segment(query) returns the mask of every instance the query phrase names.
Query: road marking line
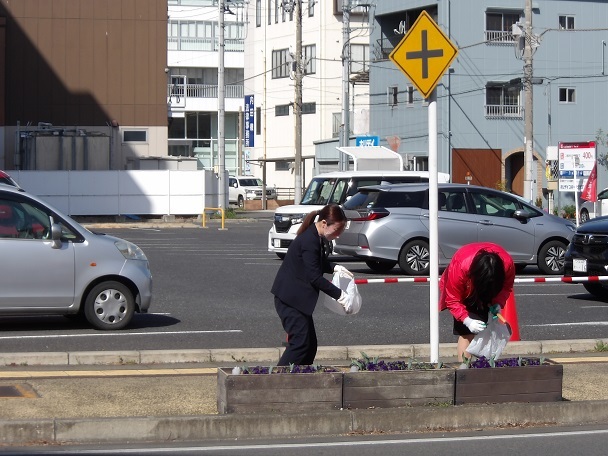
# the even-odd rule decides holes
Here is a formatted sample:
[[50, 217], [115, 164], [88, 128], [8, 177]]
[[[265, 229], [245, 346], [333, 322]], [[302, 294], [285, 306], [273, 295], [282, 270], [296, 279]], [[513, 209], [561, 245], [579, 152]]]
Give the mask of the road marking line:
[[147, 332], [116, 333], [114, 332], [110, 333], [88, 334], [65, 334], [29, 335], [7, 336], [0, 336], [0, 340], [23, 339], [63, 338], [92, 337], [106, 337], [110, 336], [114, 337], [127, 336], [139, 336], [162, 335], [196, 334], [207, 334], [230, 333], [242, 333], [242, 330], [213, 330], [209, 331], [169, 331]]
[[591, 326], [595, 325], [600, 326], [608, 326], [608, 321], [595, 321], [591, 322], [576, 322], [564, 323], [542, 324], [531, 324], [525, 325], [523, 326], [533, 327], [556, 326]]

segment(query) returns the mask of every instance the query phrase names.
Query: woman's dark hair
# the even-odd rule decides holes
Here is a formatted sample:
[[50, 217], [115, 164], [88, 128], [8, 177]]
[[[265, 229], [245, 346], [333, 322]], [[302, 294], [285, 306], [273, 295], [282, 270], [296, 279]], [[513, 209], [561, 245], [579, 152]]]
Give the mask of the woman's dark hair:
[[505, 279], [504, 263], [498, 254], [484, 250], [480, 250], [475, 256], [471, 264], [469, 275], [472, 282], [472, 288], [471, 293], [465, 300], [465, 304], [488, 306], [492, 304], [492, 300], [497, 296], [503, 287]]
[[328, 204], [320, 210], [310, 212], [303, 221], [297, 232], [298, 235], [305, 231], [314, 221], [317, 216], [320, 218], [317, 220], [326, 220], [328, 226], [335, 224], [345, 224], [347, 220], [346, 216], [342, 208], [336, 204]]

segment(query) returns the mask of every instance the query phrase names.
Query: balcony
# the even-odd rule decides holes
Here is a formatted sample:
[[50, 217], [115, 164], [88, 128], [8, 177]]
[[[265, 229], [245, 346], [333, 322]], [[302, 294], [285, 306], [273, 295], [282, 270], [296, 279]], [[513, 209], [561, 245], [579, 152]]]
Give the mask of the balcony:
[[485, 30], [485, 39], [487, 44], [492, 45], [511, 45], [514, 43], [515, 39], [510, 31]]
[[[184, 98], [184, 93], [186, 98], [218, 98], [218, 85], [202, 84], [187, 84], [183, 85], [169, 84], [167, 86], [167, 98]], [[225, 85], [225, 98], [244, 98], [244, 89], [243, 85]]]
[[485, 105], [485, 117], [489, 119], [503, 119], [507, 118], [512, 119], [523, 119], [523, 114], [524, 110], [523, 106], [517, 105]]
[[[215, 38], [201, 38], [179, 37], [168, 37], [167, 47], [168, 51], [196, 51], [219, 52], [219, 39]], [[244, 39], [224, 39], [224, 48], [225, 52], [244, 52]]]

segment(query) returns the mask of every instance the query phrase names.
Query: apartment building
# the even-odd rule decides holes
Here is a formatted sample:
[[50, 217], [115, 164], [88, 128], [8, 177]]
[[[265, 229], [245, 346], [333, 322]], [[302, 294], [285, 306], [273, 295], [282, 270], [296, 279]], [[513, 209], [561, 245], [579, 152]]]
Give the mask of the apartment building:
[[[370, 40], [371, 49], [370, 82], [370, 131], [382, 138], [399, 137], [400, 150], [412, 169], [425, 169], [428, 165], [428, 136], [427, 103], [407, 79], [387, 57], [411, 28], [421, 11], [426, 10], [459, 49], [459, 54], [437, 86], [438, 140], [438, 170], [450, 173], [454, 182], [466, 182], [467, 172], [472, 177], [471, 183], [492, 187], [501, 186], [523, 196], [524, 180], [525, 93], [522, 83], [524, 62], [521, 30], [525, 21], [525, 0], [497, 0], [490, 3], [475, 0], [397, 1], [376, 1], [376, 12]], [[562, 142], [593, 142], [599, 129], [607, 130], [608, 76], [606, 58], [608, 35], [608, 3], [596, 1], [567, 1], [535, 0], [531, 2], [532, 33], [531, 37], [533, 74], [533, 132], [532, 201], [540, 197], [547, 208], [545, 199], [555, 188], [556, 162], [547, 162], [547, 148]], [[558, 206], [572, 201], [573, 193], [554, 193]], [[598, 189], [607, 186], [606, 169], [599, 170]]]
[[[343, 59], [345, 46], [350, 52], [350, 58], [345, 61], [349, 68], [349, 94], [350, 128], [352, 135], [368, 133], [369, 90], [368, 85], [369, 61], [369, 23], [372, 12], [365, 2], [349, 1], [349, 30], [347, 43], [343, 39], [342, 0], [252, 0], [247, 7], [245, 50], [244, 94], [248, 99], [250, 136], [244, 146], [245, 171], [262, 178], [262, 165], [266, 163], [266, 182], [281, 188], [294, 188], [294, 165], [296, 133], [293, 107], [295, 96], [294, 66], [299, 60], [303, 67], [301, 119], [302, 155], [302, 182], [305, 186], [315, 173], [338, 169], [337, 141], [325, 159], [319, 160], [315, 157], [315, 142], [338, 138], [342, 122], [343, 76]], [[302, 16], [301, 26], [302, 44], [301, 60], [295, 53], [297, 22], [296, 1], [300, 1]]]
[[[168, 0], [167, 50], [167, 66], [168, 148], [169, 156], [194, 157], [197, 169], [217, 169], [219, 163], [218, 144], [218, 68], [220, 64], [220, 44], [219, 22], [220, 16], [218, 0]], [[241, 142], [242, 115], [244, 103], [243, 80], [245, 27], [246, 15], [245, 3], [240, 1], [225, 2], [223, 44], [224, 80], [225, 168], [231, 174], [242, 174], [243, 166]]]
[[167, 109], [165, 89], [167, 58], [167, 0], [1, 0], [0, 5], [0, 166], [7, 169], [114, 169], [137, 168], [140, 156], [167, 156]]

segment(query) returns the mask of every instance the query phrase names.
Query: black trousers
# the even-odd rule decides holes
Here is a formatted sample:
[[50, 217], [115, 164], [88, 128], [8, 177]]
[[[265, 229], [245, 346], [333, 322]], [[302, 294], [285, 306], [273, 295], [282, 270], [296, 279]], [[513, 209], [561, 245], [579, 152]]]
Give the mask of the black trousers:
[[288, 336], [288, 345], [281, 357], [278, 363], [279, 366], [287, 366], [291, 364], [300, 365], [309, 365], [313, 364], [317, 349], [317, 339], [314, 324], [312, 317], [304, 314], [298, 310], [288, 305], [275, 296], [275, 308], [281, 320], [282, 325]]

